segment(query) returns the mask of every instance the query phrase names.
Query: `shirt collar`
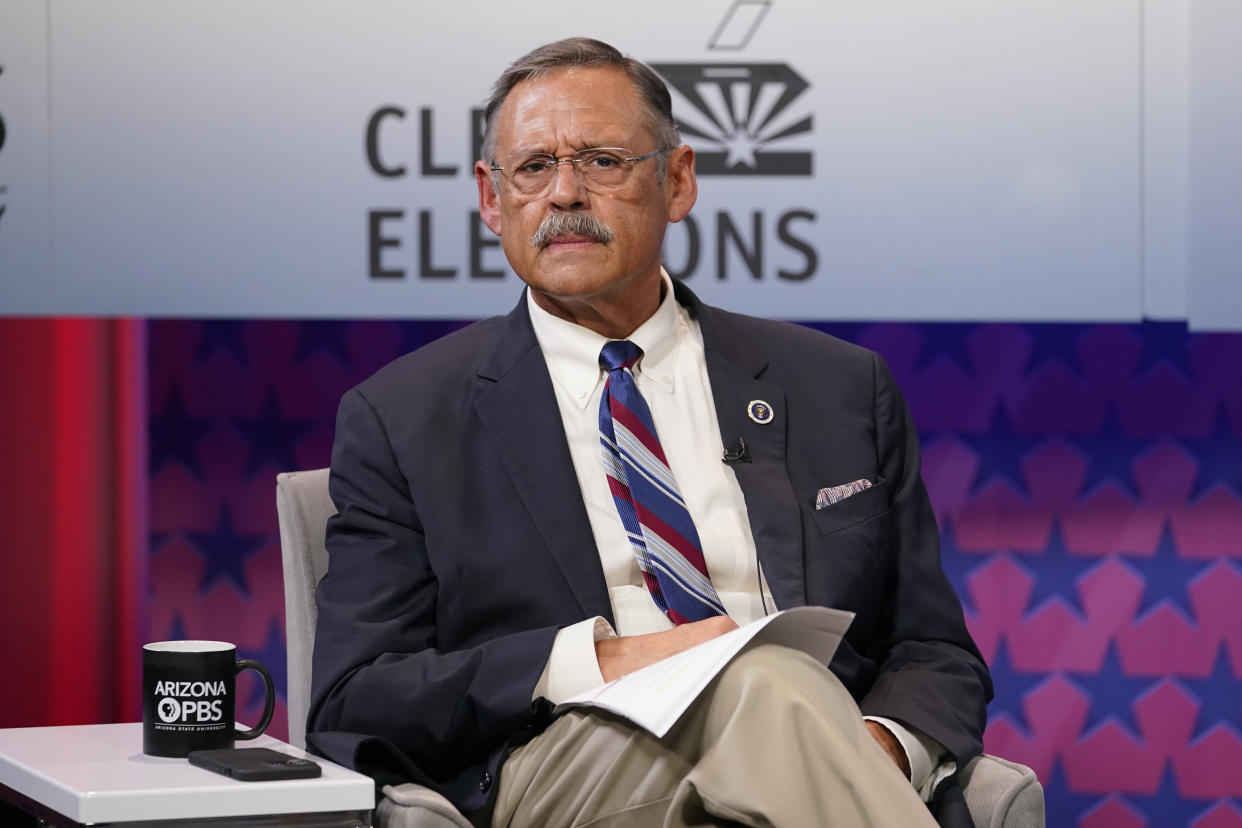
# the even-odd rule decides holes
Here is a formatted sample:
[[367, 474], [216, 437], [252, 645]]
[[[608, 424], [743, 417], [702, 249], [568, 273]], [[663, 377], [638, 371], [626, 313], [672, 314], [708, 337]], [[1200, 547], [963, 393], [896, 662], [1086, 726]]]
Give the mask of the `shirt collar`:
[[[605, 375], [598, 361], [600, 351], [608, 339], [591, 330], [555, 316], [539, 307], [528, 289], [527, 304], [533, 328], [553, 380], [562, 386], [577, 405], [583, 408], [587, 405]], [[674, 296], [671, 277], [661, 268], [664, 295], [656, 311], [627, 338], [643, 350], [644, 355], [635, 368], [636, 375], [645, 375], [667, 393], [673, 393], [676, 360], [680, 347], [680, 335], [686, 326]]]

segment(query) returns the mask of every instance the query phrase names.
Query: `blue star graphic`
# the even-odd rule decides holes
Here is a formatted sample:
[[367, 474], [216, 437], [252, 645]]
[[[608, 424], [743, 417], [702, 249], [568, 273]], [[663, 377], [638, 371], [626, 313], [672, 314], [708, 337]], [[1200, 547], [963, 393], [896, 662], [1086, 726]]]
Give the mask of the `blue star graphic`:
[[993, 681], [994, 697], [988, 706], [988, 714], [991, 719], [1005, 713], [1026, 735], [1030, 736], [1030, 727], [1024, 712], [1023, 702], [1030, 693], [1046, 682], [1049, 677], [1045, 672], [1029, 673], [1017, 671], [1012, 664], [1008, 644], [1003, 638], [988, 666]]
[[1030, 452], [1048, 438], [1043, 435], [1033, 436], [1015, 433], [1005, 404], [994, 407], [992, 425], [983, 432], [976, 434], [961, 434], [957, 437], [974, 452], [979, 464], [971, 488], [971, 497], [977, 497], [984, 487], [998, 479], [1008, 480], [1020, 496], [1031, 497], [1022, 479], [1021, 462]]
[[343, 366], [350, 366], [351, 360], [345, 344], [345, 332], [354, 322], [344, 321], [315, 320], [299, 322], [300, 338], [293, 360], [294, 365], [299, 364], [319, 350], [333, 357]]
[[1145, 586], [1142, 601], [1136, 617], [1141, 618], [1161, 603], [1169, 603], [1192, 621], [1196, 618], [1189, 603], [1186, 587], [1199, 575], [1216, 562], [1210, 561], [1186, 559], [1179, 555], [1173, 533], [1168, 523], [1165, 524], [1155, 555], [1149, 558], [1129, 557], [1126, 562], [1142, 576]]
[[246, 579], [244, 567], [246, 562], [267, 539], [262, 536], [243, 536], [236, 532], [232, 524], [228, 504], [223, 504], [220, 518], [214, 531], [209, 533], [188, 532], [187, 537], [197, 549], [205, 564], [199, 587], [200, 595], [205, 594], [215, 581], [222, 578], [231, 580], [245, 596], [251, 595]]
[[1143, 341], [1143, 346], [1136, 376], [1141, 379], [1160, 363], [1166, 361], [1181, 375], [1193, 381], [1194, 375], [1189, 364], [1187, 347], [1191, 337], [1186, 322], [1157, 322], [1147, 321], [1136, 327]]
[[1032, 337], [1032, 349], [1026, 371], [1028, 375], [1050, 362], [1062, 364], [1071, 374], [1081, 378], [1083, 374], [1080, 356], [1080, 341], [1084, 335], [1092, 326], [1075, 323], [1043, 323], [1025, 325], [1024, 330]]
[[1023, 559], [1037, 577], [1027, 608], [1028, 614], [1035, 612], [1052, 598], [1061, 598], [1080, 618], [1085, 618], [1086, 614], [1081, 603], [1078, 586], [1083, 577], [1102, 563], [1102, 558], [1070, 554], [1065, 544], [1060, 519], [1055, 519], [1042, 554]]
[[195, 355], [195, 361], [200, 363], [213, 355], [216, 351], [221, 350], [232, 353], [239, 365], [247, 365], [250, 361], [243, 334], [255, 323], [249, 320], [236, 320], [214, 319], [201, 322], [203, 334]]
[[977, 324], [969, 323], [920, 323], [918, 329], [923, 338], [923, 345], [912, 371], [917, 375], [925, 372], [937, 359], [944, 358], [955, 364], [969, 377], [976, 378], [969, 351], [970, 337], [981, 327]]
[[1104, 420], [1098, 433], [1094, 435], [1077, 435], [1067, 438], [1090, 460], [1082, 489], [1083, 494], [1089, 494], [1105, 481], [1112, 481], [1136, 501], [1140, 499], [1133, 474], [1133, 464], [1136, 459], [1155, 444], [1156, 440], [1130, 437], [1123, 435], [1115, 401], [1110, 400], [1107, 405]]
[[180, 391], [175, 386], [170, 392], [163, 411], [151, 414], [148, 419], [149, 449], [149, 467], [152, 472], [158, 472], [168, 463], [178, 461], [188, 470], [201, 480], [201, 472], [196, 450], [198, 443], [216, 425], [212, 419], [192, 417], [186, 412]]
[[295, 448], [300, 441], [315, 429], [316, 423], [295, 422], [282, 413], [274, 389], [269, 389], [265, 397], [263, 408], [257, 418], [237, 418], [240, 433], [246, 438], [249, 446], [248, 459], [245, 474], [249, 479], [262, 467], [269, 464], [282, 471], [297, 469], [294, 454]]
[[1136, 700], [1161, 681], [1158, 677], [1134, 677], [1127, 675], [1121, 665], [1115, 641], [1110, 643], [1103, 663], [1097, 673], [1075, 673], [1070, 677], [1090, 698], [1088, 713], [1081, 733], [1085, 735], [1110, 720], [1115, 720], [1137, 738], [1142, 739], [1142, 734], [1132, 706]]
[[1242, 678], [1234, 674], [1224, 646], [1218, 652], [1211, 675], [1205, 678], [1180, 677], [1179, 681], [1199, 700], [1199, 706], [1193, 738], [1197, 738], [1217, 724], [1227, 724], [1242, 738]]
[[1217, 484], [1225, 484], [1237, 495], [1242, 496], [1242, 437], [1233, 433], [1223, 400], [1218, 405], [1211, 432], [1205, 439], [1184, 438], [1179, 441], [1195, 458], [1199, 465], [1198, 473], [1190, 498], [1195, 501]]

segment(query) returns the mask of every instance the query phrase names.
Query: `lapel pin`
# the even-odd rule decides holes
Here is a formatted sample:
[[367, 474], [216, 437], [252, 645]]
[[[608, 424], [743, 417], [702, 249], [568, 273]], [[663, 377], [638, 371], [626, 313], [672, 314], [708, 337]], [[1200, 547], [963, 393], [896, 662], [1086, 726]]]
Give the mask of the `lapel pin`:
[[750, 419], [758, 424], [764, 425], [770, 423], [774, 416], [774, 412], [772, 408], [766, 401], [760, 400], [753, 400], [748, 403], [747, 412]]

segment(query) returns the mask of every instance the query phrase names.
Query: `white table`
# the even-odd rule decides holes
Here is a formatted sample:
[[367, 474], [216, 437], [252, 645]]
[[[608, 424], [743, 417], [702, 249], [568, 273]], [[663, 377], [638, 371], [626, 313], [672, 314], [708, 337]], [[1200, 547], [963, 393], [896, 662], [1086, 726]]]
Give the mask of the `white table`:
[[218, 826], [253, 826], [277, 824], [312, 826], [370, 826], [376, 795], [373, 780], [267, 736], [237, 744], [241, 747], [269, 747], [295, 756], [311, 758], [322, 766], [321, 778], [244, 783], [191, 765], [186, 760], [152, 757], [142, 754], [142, 723], [0, 729], [0, 795], [54, 825], [121, 823], [126, 828], [152, 828], [165, 825]]

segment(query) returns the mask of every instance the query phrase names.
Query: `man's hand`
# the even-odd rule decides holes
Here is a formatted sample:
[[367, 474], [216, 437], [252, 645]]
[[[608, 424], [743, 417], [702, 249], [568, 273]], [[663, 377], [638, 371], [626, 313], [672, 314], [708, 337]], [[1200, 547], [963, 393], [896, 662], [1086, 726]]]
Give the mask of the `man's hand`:
[[610, 681], [692, 647], [702, 642], [736, 629], [738, 625], [728, 616], [715, 616], [704, 620], [680, 625], [670, 630], [638, 636], [627, 636], [602, 640], [595, 643], [597, 659], [601, 673], [605, 681]]
[[893, 760], [901, 770], [905, 777], [909, 780], [911, 771], [908, 758], [902, 746], [895, 736], [885, 727], [876, 721], [866, 720], [865, 723], [870, 734]]

